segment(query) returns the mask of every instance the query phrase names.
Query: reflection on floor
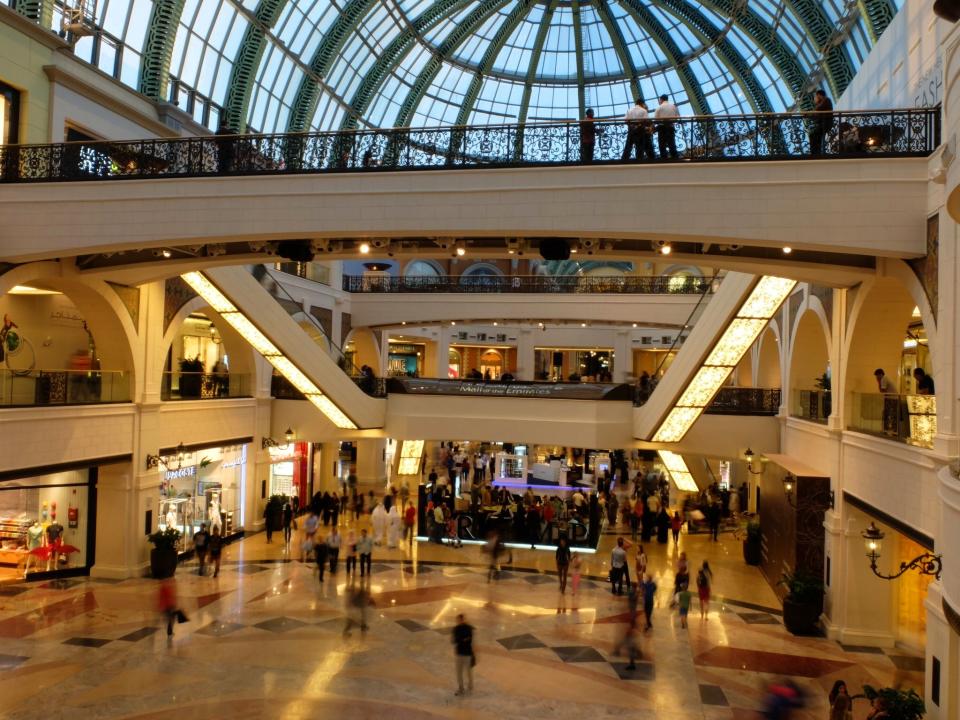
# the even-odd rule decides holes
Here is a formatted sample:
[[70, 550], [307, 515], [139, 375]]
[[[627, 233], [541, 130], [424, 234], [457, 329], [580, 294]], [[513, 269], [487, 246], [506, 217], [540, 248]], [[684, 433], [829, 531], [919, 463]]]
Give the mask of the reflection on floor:
[[[800, 718], [826, 717], [826, 694], [835, 679], [842, 678], [856, 691], [864, 683], [922, 687], [922, 660], [905, 653], [847, 646], [820, 638], [794, 638], [783, 629], [774, 597], [755, 569], [746, 567], [732, 538], [720, 543], [684, 536], [680, 541], [695, 566], [708, 557], [716, 573], [717, 594], [728, 599], [714, 603], [708, 621], [701, 621], [695, 605], [686, 631], [669, 608], [672, 545], [647, 548], [661, 584], [651, 632], [641, 638], [642, 657], [633, 671], [615, 651], [628, 610], [626, 599], [611, 595], [603, 579], [610, 537], [598, 555], [587, 558], [579, 598], [559, 594], [551, 569], [552, 553], [518, 551], [498, 582], [487, 584], [485, 558], [478, 548], [451, 549], [423, 545], [375, 552], [370, 585], [373, 601], [369, 633], [343, 637], [349, 581], [343, 566], [320, 585], [314, 566], [302, 564], [276, 537], [269, 546], [261, 534], [230, 546], [219, 578], [198, 577], [192, 564], [178, 573], [179, 596], [189, 617], [169, 643], [155, 608], [156, 583], [145, 578], [114, 582], [80, 579], [0, 587], [0, 716], [12, 720], [73, 716], [87, 718], [195, 718], [406, 718], [581, 718], [615, 714], [670, 719], [757, 718], [767, 682], [788, 674], [806, 691], [809, 701]], [[476, 692], [455, 698], [450, 628], [461, 611], [477, 629]], [[868, 708], [859, 700], [855, 717], [864, 718]]]

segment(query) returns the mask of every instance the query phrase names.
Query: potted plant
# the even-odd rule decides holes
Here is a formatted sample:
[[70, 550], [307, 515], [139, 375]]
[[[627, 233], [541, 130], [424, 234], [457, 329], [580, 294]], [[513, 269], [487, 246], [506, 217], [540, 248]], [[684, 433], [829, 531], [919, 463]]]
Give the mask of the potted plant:
[[743, 554], [745, 562], [749, 565], [756, 566], [760, 564], [762, 560], [762, 537], [760, 523], [757, 521], [750, 521], [746, 527], [746, 537], [743, 542]]
[[181, 532], [175, 528], [169, 527], [163, 530], [159, 530], [149, 535], [148, 539], [154, 546], [151, 551], [150, 559], [151, 567], [151, 572], [154, 578], [161, 579], [171, 577], [175, 574], [178, 557], [178, 548]]
[[800, 572], [784, 573], [778, 584], [786, 587], [788, 591], [783, 600], [783, 612], [784, 624], [788, 631], [795, 635], [806, 635], [815, 633], [822, 608], [824, 585], [820, 579]]
[[[905, 691], [890, 687], [876, 689], [869, 685], [863, 685], [863, 696], [876, 705], [880, 705], [891, 720], [920, 720], [925, 715], [925, 706], [923, 700], [912, 688]], [[878, 698], [880, 702], [875, 702]]]

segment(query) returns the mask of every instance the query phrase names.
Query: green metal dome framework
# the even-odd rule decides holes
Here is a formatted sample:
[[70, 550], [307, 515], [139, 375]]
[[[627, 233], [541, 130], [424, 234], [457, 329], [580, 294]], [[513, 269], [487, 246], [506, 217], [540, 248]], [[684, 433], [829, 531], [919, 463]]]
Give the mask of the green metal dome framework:
[[[812, 90], [821, 85], [838, 98], [904, 0], [420, 0], [100, 0], [91, 14], [97, 33], [76, 40], [74, 53], [154, 100], [174, 103], [207, 127], [270, 133], [371, 127], [503, 124], [577, 118], [589, 106], [601, 117], [620, 116], [637, 96], [652, 102], [662, 93], [670, 96], [684, 115], [774, 112], [809, 106]], [[52, 29], [59, 29], [63, 0], [9, 0], [15, 10]]]

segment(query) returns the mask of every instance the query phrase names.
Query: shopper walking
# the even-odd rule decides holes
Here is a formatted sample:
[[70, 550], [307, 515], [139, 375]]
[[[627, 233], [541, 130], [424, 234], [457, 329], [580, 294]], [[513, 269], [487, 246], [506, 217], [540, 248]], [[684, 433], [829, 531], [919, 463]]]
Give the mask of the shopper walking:
[[355, 576], [356, 572], [357, 556], [357, 540], [355, 532], [351, 529], [347, 534], [345, 543], [346, 573], [351, 576]]
[[635, 568], [637, 581], [638, 585], [646, 574], [648, 559], [642, 544], [637, 547], [635, 559]]
[[566, 538], [560, 537], [555, 555], [559, 581], [560, 593], [565, 593], [570, 562], [571, 560], [571, 553]]
[[206, 523], [202, 523], [199, 529], [193, 536], [194, 549], [198, 560], [198, 575], [205, 576], [206, 561], [208, 549], [209, 539]]
[[659, 100], [659, 105], [654, 114], [658, 139], [659, 153], [661, 160], [666, 159], [668, 154], [673, 159], [678, 159], [678, 154], [676, 143], [676, 121], [679, 117], [679, 112], [675, 104], [670, 101], [668, 95], [660, 95]]
[[339, 552], [341, 547], [342, 537], [338, 532], [335, 524], [331, 529], [326, 541], [329, 562], [330, 574], [336, 574], [338, 565]]
[[223, 539], [221, 535], [221, 529], [217, 525], [209, 539], [209, 553], [211, 561], [214, 566], [214, 570], [213, 577], [217, 579], [220, 569], [222, 552], [223, 548]]
[[652, 629], [652, 617], [657, 587], [656, 583], [651, 575], [647, 574], [643, 580], [643, 604], [645, 617], [646, 621], [645, 626], [646, 631]]
[[281, 522], [283, 531], [285, 548], [289, 548], [291, 542], [292, 532], [292, 528], [294, 521], [294, 512], [291, 504], [288, 502], [284, 504], [281, 517]]
[[683, 521], [678, 511], [675, 511], [673, 516], [671, 519], [671, 530], [675, 547], [678, 546], [679, 538], [683, 523]]
[[415, 533], [416, 518], [417, 512], [416, 508], [412, 503], [406, 507], [404, 514], [404, 539], [408, 544], [412, 545]]
[[706, 559], [702, 564], [702, 566], [698, 573], [696, 581], [700, 605], [700, 613], [702, 619], [708, 619], [711, 590], [713, 578], [712, 572]]
[[622, 595], [624, 578], [629, 592], [630, 582], [627, 560], [626, 548], [630, 547], [622, 537], [618, 537], [616, 546], [611, 553], [611, 568], [610, 577], [612, 585], [611, 592], [617, 595]]
[[[457, 623], [453, 629], [452, 640], [454, 646], [458, 689], [455, 694], [460, 696], [473, 691], [473, 668], [476, 662], [473, 646], [473, 627], [467, 623], [463, 614], [458, 614]], [[465, 689], [464, 682], [465, 677], [467, 681]]]
[[187, 617], [178, 604], [175, 579], [171, 577], [161, 580], [158, 593], [158, 606], [161, 613], [165, 616], [167, 623], [167, 636], [173, 636], [173, 622], [182, 623], [189, 621]]
[[356, 544], [360, 562], [360, 574], [362, 578], [371, 574], [372, 551], [374, 543], [372, 539], [368, 535], [365, 527], [361, 532]]
[[318, 579], [321, 584], [324, 579], [324, 575], [329, 554], [329, 548], [324, 538], [318, 537], [313, 547], [314, 557], [318, 570]]

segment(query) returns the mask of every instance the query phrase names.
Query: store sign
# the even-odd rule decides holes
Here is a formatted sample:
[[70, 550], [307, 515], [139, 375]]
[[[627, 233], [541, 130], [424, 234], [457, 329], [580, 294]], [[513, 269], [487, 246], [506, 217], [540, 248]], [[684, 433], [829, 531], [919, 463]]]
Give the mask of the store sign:
[[196, 476], [197, 470], [197, 466], [190, 466], [186, 467], [173, 470], [168, 470], [165, 474], [165, 480], [168, 481]]
[[293, 460], [299, 457], [297, 450], [296, 442], [289, 444], [269, 448], [270, 462], [274, 463]]
[[547, 399], [619, 400], [624, 401], [632, 400], [632, 389], [630, 385], [623, 384], [571, 383], [495, 382], [406, 378], [390, 378], [388, 382], [388, 393], [494, 397], [519, 397]]

